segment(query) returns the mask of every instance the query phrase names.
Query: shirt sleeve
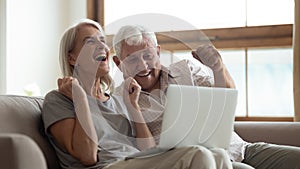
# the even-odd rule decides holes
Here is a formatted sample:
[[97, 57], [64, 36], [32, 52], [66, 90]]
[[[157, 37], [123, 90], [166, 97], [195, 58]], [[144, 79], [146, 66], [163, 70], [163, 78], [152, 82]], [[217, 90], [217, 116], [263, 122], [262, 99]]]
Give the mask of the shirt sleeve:
[[197, 66], [190, 61], [191, 60], [186, 60], [187, 63], [191, 71], [191, 74], [193, 79], [194, 85], [199, 86], [205, 86], [210, 87], [214, 86], [214, 77], [212, 72], [209, 68], [202, 64], [198, 66]]
[[57, 91], [50, 91], [45, 97], [45, 98], [42, 111], [42, 116], [46, 133], [48, 133], [48, 128], [53, 124], [58, 121], [68, 118], [75, 118], [75, 110], [72, 101]]
[[228, 151], [228, 153], [230, 157], [230, 159], [234, 161], [235, 162], [241, 162], [244, 158], [244, 157], [246, 146], [251, 143], [249, 143], [243, 140], [237, 133], [233, 132], [230, 144]]

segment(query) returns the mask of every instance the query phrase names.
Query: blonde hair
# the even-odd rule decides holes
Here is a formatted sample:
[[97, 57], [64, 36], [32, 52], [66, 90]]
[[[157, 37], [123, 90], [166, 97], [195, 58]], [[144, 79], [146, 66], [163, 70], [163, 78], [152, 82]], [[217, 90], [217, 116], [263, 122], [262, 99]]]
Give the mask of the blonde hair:
[[[78, 31], [77, 31], [79, 26], [84, 24], [93, 26], [99, 30], [99, 31], [103, 32], [102, 28], [99, 23], [89, 19], [81, 19], [76, 23], [68, 28], [67, 28], [62, 37], [60, 43], [59, 55], [60, 65], [63, 76], [73, 76], [74, 66], [69, 63], [69, 53], [74, 49], [75, 45], [75, 41]], [[114, 88], [114, 84], [112, 79], [110, 75], [108, 74], [101, 78], [101, 89], [108, 93], [112, 92]]]

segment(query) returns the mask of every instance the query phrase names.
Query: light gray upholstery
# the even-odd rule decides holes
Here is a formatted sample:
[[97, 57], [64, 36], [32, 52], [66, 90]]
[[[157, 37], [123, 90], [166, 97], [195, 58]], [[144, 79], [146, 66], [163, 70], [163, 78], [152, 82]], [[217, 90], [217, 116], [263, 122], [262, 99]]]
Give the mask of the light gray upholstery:
[[[26, 168], [35, 169], [45, 169], [45, 164], [44, 160], [46, 159], [48, 169], [59, 169], [58, 160], [53, 149], [50, 145], [45, 136], [41, 116], [41, 111], [43, 99], [41, 98], [21, 96], [5, 95], [0, 95], [0, 169], [22, 169]], [[300, 123], [292, 122], [235, 122], [235, 131], [244, 139], [251, 142], [260, 141], [290, 145], [295, 145], [300, 147]]]
[[300, 147], [300, 122], [235, 122], [235, 130], [243, 139], [248, 141], [251, 142], [265, 142], [277, 144], [289, 145], [296, 146]]
[[[41, 98], [30, 97], [22, 96], [4, 95], [0, 95], [0, 133], [16, 133], [25, 135], [29, 137], [36, 142], [38, 146], [42, 151], [46, 158], [48, 169], [56, 169], [60, 168], [54, 150], [50, 145], [44, 134], [42, 121], [41, 116], [41, 111], [43, 99]], [[18, 163], [15, 161], [10, 160], [4, 162], [11, 163]], [[1, 149], [1, 153], [6, 153]], [[34, 165], [35, 163], [33, 160], [32, 162]]]
[[0, 168], [7, 169], [47, 169], [46, 161], [41, 150], [38, 146], [35, 141], [34, 141], [29, 137], [25, 135], [21, 134], [6, 133], [2, 133], [1, 135], [0, 133], [0, 151], [1, 149], [0, 156]]

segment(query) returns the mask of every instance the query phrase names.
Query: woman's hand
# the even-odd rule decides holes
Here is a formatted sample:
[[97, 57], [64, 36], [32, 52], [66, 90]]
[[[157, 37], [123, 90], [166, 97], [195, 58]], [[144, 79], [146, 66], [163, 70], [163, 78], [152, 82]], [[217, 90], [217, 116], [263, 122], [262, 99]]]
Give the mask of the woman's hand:
[[62, 77], [64, 78], [60, 78], [57, 80], [58, 90], [59, 92], [66, 96], [70, 99], [73, 100], [72, 95], [72, 85], [73, 77]]
[[80, 85], [77, 79], [72, 77], [62, 77], [64, 78], [59, 78], [57, 81], [58, 87], [58, 91], [69, 98], [69, 99], [74, 100], [73, 97], [74, 97], [74, 93], [75, 91], [77, 96], [78, 95], [85, 97], [86, 96], [85, 92], [81, 86]]

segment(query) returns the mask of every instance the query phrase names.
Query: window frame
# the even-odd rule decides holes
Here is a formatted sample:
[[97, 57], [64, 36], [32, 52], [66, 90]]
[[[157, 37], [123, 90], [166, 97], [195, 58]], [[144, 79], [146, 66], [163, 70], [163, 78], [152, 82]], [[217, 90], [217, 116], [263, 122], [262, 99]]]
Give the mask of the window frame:
[[[170, 52], [179, 51], [190, 51], [192, 46], [196, 46], [199, 44], [199, 40], [195, 38], [195, 34], [204, 33], [210, 40], [216, 48], [222, 50], [226, 49], [235, 50], [243, 50], [263, 48], [273, 48], [292, 47], [293, 41], [293, 24], [282, 24], [278, 25], [252, 26], [238, 27], [226, 28], [206, 29], [196, 30], [161, 32], [156, 33], [158, 42], [162, 48], [162, 49], [172, 51]], [[105, 23], [104, 18], [104, 0], [87, 0], [87, 14], [88, 18], [92, 19], [99, 22], [102, 26]], [[237, 121], [293, 121], [293, 117], [261, 117], [249, 116], [248, 109], [246, 109], [246, 116], [238, 116], [234, 119]], [[112, 39], [113, 35], [107, 35], [107, 43], [110, 47], [112, 44]], [[176, 39], [169, 37], [175, 37], [182, 37], [185, 44], [184, 44]], [[246, 87], [246, 93], [248, 90], [247, 85]]]

